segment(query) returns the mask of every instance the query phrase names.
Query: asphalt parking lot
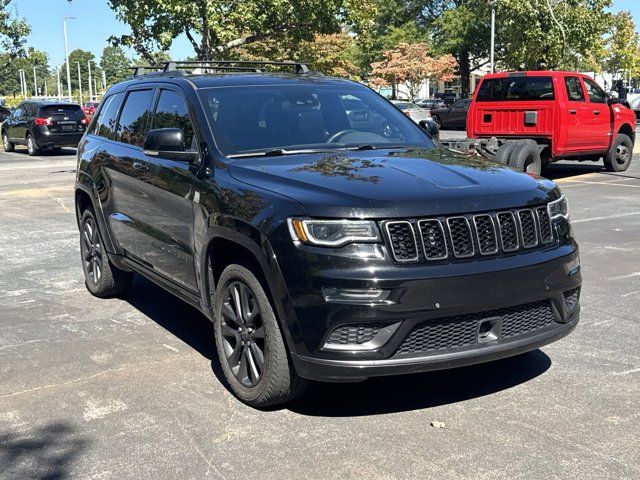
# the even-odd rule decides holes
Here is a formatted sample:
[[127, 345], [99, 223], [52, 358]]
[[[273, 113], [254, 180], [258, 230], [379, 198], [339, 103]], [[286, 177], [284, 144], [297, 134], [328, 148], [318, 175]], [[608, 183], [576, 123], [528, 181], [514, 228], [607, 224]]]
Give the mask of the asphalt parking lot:
[[[561, 341], [516, 358], [449, 371], [371, 380], [358, 384], [314, 384], [303, 398], [286, 408], [264, 412], [246, 407], [229, 394], [218, 379], [212, 327], [201, 314], [147, 281], [138, 278], [127, 299], [99, 300], [88, 294], [83, 284], [73, 203], [74, 151], [68, 150], [59, 155], [32, 158], [21, 152], [0, 153], [0, 478], [81, 478], [85, 479], [164, 478], [250, 479], [254, 478], [407, 479], [640, 478], [640, 157], [623, 175], [604, 172], [600, 164], [559, 163], [543, 172], [560, 183], [569, 198], [575, 232], [581, 247], [583, 275], [582, 318], [575, 332]], [[431, 426], [433, 421], [444, 423], [444, 429]]]

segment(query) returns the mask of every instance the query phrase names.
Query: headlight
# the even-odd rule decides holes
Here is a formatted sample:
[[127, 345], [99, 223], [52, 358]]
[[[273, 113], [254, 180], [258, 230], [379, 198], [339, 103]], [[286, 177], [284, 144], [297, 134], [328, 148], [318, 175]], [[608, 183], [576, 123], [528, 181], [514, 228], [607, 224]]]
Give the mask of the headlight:
[[337, 247], [354, 242], [379, 242], [381, 239], [378, 228], [375, 222], [371, 221], [357, 220], [323, 220], [301, 219], [288, 219], [290, 233], [293, 240], [313, 245]]
[[559, 199], [549, 203], [548, 208], [549, 217], [553, 220], [561, 217], [569, 220], [568, 202], [564, 193]]

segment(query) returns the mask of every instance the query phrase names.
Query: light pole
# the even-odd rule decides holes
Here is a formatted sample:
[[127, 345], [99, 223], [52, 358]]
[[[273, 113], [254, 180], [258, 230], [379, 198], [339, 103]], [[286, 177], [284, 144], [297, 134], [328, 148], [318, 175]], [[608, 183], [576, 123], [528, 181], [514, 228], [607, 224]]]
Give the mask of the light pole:
[[87, 63], [88, 67], [88, 75], [89, 95], [89, 101], [92, 101], [93, 99], [92, 81], [91, 70], [91, 62], [90, 59]]
[[80, 104], [82, 105], [83, 96], [82, 95], [82, 86], [81, 73], [80, 62], [77, 62], [78, 82], [79, 88], [79, 92]]
[[37, 80], [36, 73], [36, 68], [34, 65], [33, 69], [34, 85], [34, 94], [37, 98], [38, 94]]
[[494, 74], [494, 60], [495, 38], [495, 0], [492, 0], [491, 7], [491, 28], [490, 51], [490, 72]]
[[60, 67], [56, 67], [57, 79], [57, 88], [58, 100], [61, 100], [62, 93], [61, 90], [60, 71]]
[[67, 80], [68, 89], [69, 97], [69, 101], [72, 100], [71, 81], [70, 69], [68, 49], [66, 21], [77, 18], [75, 17], [64, 17], [63, 22], [64, 37], [65, 53], [66, 60]]

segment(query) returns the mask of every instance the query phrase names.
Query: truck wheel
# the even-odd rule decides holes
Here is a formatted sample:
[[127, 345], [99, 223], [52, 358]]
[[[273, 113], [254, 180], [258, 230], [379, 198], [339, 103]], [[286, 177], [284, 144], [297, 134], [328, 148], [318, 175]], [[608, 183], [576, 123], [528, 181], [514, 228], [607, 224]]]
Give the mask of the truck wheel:
[[498, 150], [495, 156], [494, 161], [502, 165], [508, 165], [509, 163], [510, 157], [515, 148], [520, 144], [510, 141], [503, 144]]
[[261, 408], [285, 403], [302, 394], [307, 384], [306, 380], [298, 376], [288, 354], [279, 325], [270, 302], [260, 282], [250, 270], [240, 265], [233, 264], [226, 267], [220, 276], [215, 295], [214, 328], [216, 345], [220, 362], [226, 381], [235, 395], [249, 405]]
[[608, 155], [604, 159], [604, 164], [607, 171], [618, 172], [626, 171], [631, 163], [633, 152], [633, 142], [626, 134], [618, 134]]
[[517, 147], [512, 153], [509, 162], [509, 164], [514, 170], [537, 175], [540, 175], [542, 168], [542, 163], [539, 148], [535, 141], [524, 141], [522, 142], [518, 142]]

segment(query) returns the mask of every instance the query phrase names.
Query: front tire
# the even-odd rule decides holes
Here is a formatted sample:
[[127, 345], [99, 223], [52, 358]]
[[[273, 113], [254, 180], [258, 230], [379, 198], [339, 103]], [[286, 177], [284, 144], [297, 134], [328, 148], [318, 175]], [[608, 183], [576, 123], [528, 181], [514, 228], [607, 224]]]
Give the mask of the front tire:
[[292, 400], [304, 392], [307, 381], [298, 376], [288, 354], [280, 328], [268, 298], [260, 282], [250, 270], [240, 265], [232, 264], [225, 268], [218, 282], [215, 295], [214, 327], [216, 344], [221, 367], [228, 385], [236, 396], [250, 406], [261, 408], [282, 404]]
[[128, 291], [131, 286], [134, 273], [121, 270], [110, 263], [93, 209], [89, 207], [83, 212], [80, 222], [80, 240], [82, 263], [86, 287], [92, 295], [101, 298], [109, 298], [122, 295]]
[[618, 172], [626, 171], [630, 165], [633, 154], [633, 143], [630, 137], [624, 134], [618, 134], [608, 155], [604, 159], [604, 164], [607, 171]]
[[15, 145], [10, 141], [6, 132], [7, 131], [3, 131], [2, 134], [2, 140], [5, 153], [6, 152], [13, 152], [14, 150]]
[[443, 126], [440, 117], [437, 115], [432, 115], [432, 118], [434, 122], [437, 125], [438, 129], [442, 129]]
[[29, 133], [26, 138], [28, 154], [31, 156], [35, 156], [40, 154], [41, 152], [36, 143], [32, 135]]

